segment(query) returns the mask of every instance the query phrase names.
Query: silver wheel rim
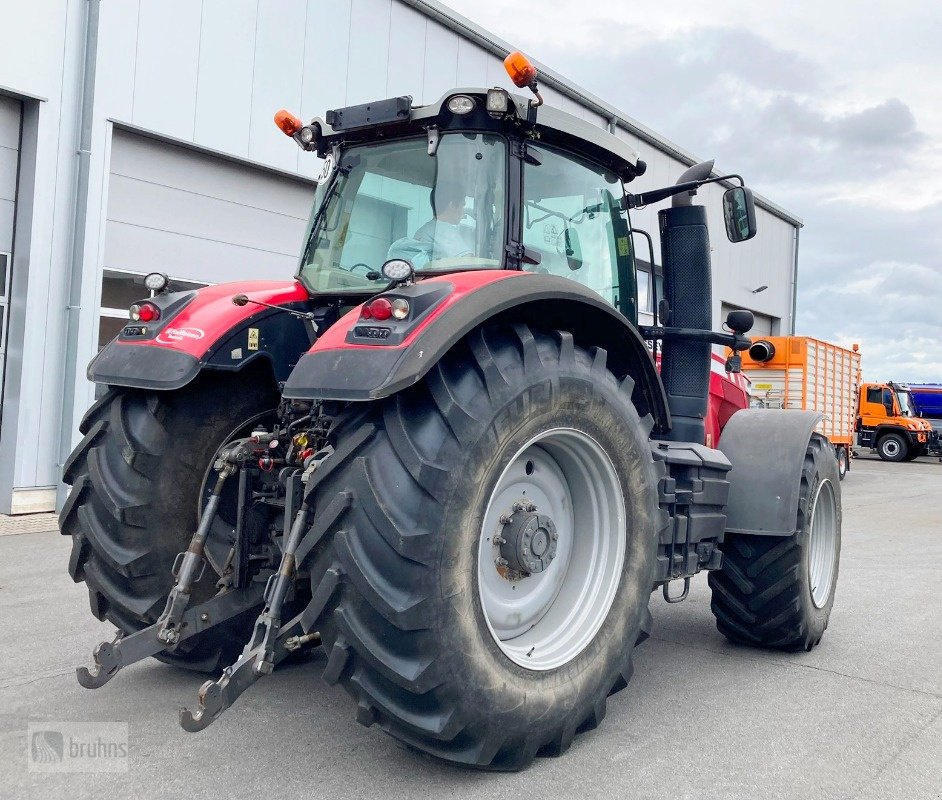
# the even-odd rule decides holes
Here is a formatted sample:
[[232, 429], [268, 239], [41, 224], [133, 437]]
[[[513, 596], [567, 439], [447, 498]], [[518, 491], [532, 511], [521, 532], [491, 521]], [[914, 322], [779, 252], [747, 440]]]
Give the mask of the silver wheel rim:
[[[624, 497], [614, 464], [599, 444], [591, 436], [571, 428], [555, 428], [534, 437], [520, 449], [502, 473], [487, 504], [479, 542], [477, 577], [481, 603], [487, 627], [500, 649], [512, 661], [531, 670], [549, 671], [570, 662], [592, 642], [611, 608], [621, 578], [626, 552], [626, 518]], [[499, 536], [505, 528], [500, 516], [508, 515], [518, 503], [529, 503], [553, 521], [557, 535], [555, 555], [544, 571], [513, 579], [497, 562], [500, 556]]]
[[901, 449], [899, 443], [894, 439], [886, 439], [882, 444], [883, 451], [887, 456], [892, 457], [898, 455]]
[[824, 479], [818, 486], [813, 505], [809, 549], [809, 576], [813, 603], [818, 608], [822, 608], [829, 598], [833, 581], [837, 542], [837, 507], [833, 488], [830, 481]]

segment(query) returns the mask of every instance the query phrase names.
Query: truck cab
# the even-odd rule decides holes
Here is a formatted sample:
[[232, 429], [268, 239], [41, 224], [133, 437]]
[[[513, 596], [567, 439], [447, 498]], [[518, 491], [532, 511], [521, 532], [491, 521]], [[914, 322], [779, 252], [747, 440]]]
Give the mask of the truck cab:
[[857, 445], [875, 450], [881, 459], [888, 461], [909, 461], [927, 453], [932, 427], [927, 421], [917, 417], [914, 411], [909, 390], [905, 385], [890, 382], [886, 383], [861, 383], [858, 397], [857, 436]]

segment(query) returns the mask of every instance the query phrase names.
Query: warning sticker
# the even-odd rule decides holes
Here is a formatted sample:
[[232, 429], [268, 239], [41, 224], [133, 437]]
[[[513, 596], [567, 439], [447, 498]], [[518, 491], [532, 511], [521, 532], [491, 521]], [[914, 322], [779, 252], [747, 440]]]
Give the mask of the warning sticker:
[[630, 241], [628, 237], [617, 237], [616, 239], [619, 257], [626, 257], [630, 255]]
[[773, 388], [773, 384], [769, 383], [754, 383], [753, 388], [760, 391], [771, 391]]
[[248, 330], [248, 335], [247, 350], [259, 350], [259, 329], [251, 326]]

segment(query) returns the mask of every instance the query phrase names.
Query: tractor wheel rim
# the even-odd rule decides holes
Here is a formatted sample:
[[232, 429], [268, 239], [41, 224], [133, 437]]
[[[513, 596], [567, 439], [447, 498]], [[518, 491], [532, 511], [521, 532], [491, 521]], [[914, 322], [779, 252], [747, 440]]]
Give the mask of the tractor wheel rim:
[[809, 547], [809, 578], [813, 603], [818, 608], [823, 608], [831, 594], [836, 556], [837, 542], [837, 507], [834, 490], [829, 480], [824, 480], [818, 485], [812, 508], [812, 516]]
[[[487, 627], [503, 654], [519, 665], [537, 671], [553, 670], [573, 660], [592, 642], [609, 613], [622, 576], [626, 551], [626, 517], [624, 497], [615, 467], [603, 448], [589, 434], [570, 428], [555, 428], [535, 436], [518, 451], [498, 479], [486, 509], [479, 542], [477, 575], [480, 599]], [[558, 537], [552, 560], [544, 570], [522, 577], [501, 565], [500, 535], [506, 527], [501, 521], [522, 503], [535, 506], [534, 512], [549, 518]]]
[[899, 444], [895, 441], [897, 440], [889, 439], [884, 441], [883, 446], [884, 453], [889, 456], [893, 456], [897, 455], [900, 451]]

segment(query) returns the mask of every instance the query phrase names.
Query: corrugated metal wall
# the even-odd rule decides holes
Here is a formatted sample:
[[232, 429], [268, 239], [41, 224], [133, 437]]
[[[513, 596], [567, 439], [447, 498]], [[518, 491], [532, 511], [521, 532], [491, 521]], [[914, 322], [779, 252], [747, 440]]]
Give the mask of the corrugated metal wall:
[[312, 184], [302, 180], [294, 181], [229, 161], [125, 131], [116, 131], [113, 140], [103, 267], [107, 269], [143, 273], [158, 271], [204, 283], [290, 276], [295, 269], [313, 193]]

